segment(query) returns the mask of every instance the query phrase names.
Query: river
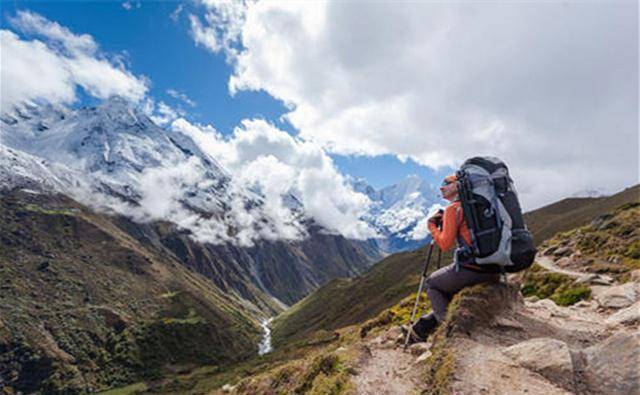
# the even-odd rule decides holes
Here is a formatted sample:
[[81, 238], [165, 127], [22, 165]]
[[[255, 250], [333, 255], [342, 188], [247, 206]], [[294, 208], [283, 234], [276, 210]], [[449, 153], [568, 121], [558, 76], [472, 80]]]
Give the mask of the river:
[[271, 341], [271, 331], [270, 324], [274, 318], [272, 318], [262, 320], [261, 326], [263, 330], [263, 337], [259, 345], [259, 349], [258, 354], [263, 355], [272, 351], [273, 349]]

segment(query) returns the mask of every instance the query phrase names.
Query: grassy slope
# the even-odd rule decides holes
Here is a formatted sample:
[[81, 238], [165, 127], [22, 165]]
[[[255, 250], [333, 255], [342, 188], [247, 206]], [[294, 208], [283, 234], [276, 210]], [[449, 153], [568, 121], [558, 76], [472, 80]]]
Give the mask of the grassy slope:
[[[355, 279], [337, 279], [324, 286], [295, 305], [274, 320], [273, 327], [274, 344], [278, 345], [283, 343], [302, 338], [318, 330], [331, 330], [360, 322], [375, 316], [383, 310], [397, 303], [404, 297], [417, 289], [424, 261], [426, 247], [419, 250], [391, 255], [372, 267], [368, 272]], [[565, 231], [586, 224], [597, 216], [610, 211], [623, 204], [640, 200], [640, 186], [634, 186], [612, 196], [604, 198], [580, 198], [566, 199], [525, 214], [526, 223], [533, 234], [537, 244], [559, 232]], [[451, 258], [446, 255], [442, 260], [445, 265]]]
[[532, 211], [525, 214], [525, 220], [527, 225], [533, 234], [536, 244], [539, 244], [559, 232], [563, 232], [586, 224], [599, 215], [612, 211], [617, 207], [629, 202], [640, 201], [640, 185], [636, 185], [609, 197], [597, 198], [568, 198]]
[[[274, 320], [273, 331], [274, 345], [281, 344], [285, 338], [288, 341], [299, 339], [320, 329], [329, 330], [364, 321], [376, 315], [382, 310], [390, 307], [407, 295], [417, 289], [425, 262], [427, 247], [415, 251], [395, 254], [384, 259], [360, 277], [353, 279], [335, 279], [283, 313]], [[436, 268], [437, 253], [433, 255], [430, 272]], [[443, 254], [443, 265], [451, 259], [450, 254]]]
[[[627, 203], [583, 226], [565, 232], [561, 232], [543, 242], [541, 248], [544, 253], [566, 266], [573, 267], [578, 267], [582, 270], [594, 273], [605, 273], [621, 282], [628, 281], [631, 270], [640, 269], [640, 200], [634, 203]], [[561, 248], [567, 251], [554, 256], [554, 251], [562, 251]]]
[[166, 368], [202, 364], [224, 365], [254, 355], [261, 331], [251, 313], [255, 309], [221, 292], [205, 279], [190, 272], [177, 262], [146, 248], [112, 223], [109, 217], [100, 215], [64, 197], [2, 191], [0, 197], [0, 343], [0, 382], [27, 393], [34, 391], [74, 393], [102, 389], [164, 374]]

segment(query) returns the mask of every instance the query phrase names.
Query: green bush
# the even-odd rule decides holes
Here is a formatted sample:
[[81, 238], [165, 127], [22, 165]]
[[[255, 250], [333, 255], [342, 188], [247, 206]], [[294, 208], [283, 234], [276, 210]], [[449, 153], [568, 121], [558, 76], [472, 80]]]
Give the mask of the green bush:
[[590, 288], [586, 286], [576, 286], [567, 288], [554, 294], [551, 298], [557, 305], [562, 306], [567, 306], [572, 305], [582, 300], [587, 300], [591, 298], [591, 294], [592, 292]]
[[531, 296], [536, 296], [541, 299], [549, 298], [559, 305], [564, 306], [572, 305], [581, 300], [588, 300], [591, 296], [591, 289], [587, 286], [575, 284], [572, 278], [562, 274], [549, 272], [536, 265], [534, 265], [527, 274], [524, 283], [521, 288], [522, 295], [526, 297]]
[[632, 259], [640, 259], [640, 240], [638, 240], [630, 245], [624, 253], [625, 256]]
[[326, 376], [330, 376], [338, 372], [340, 365], [340, 361], [338, 356], [334, 354], [328, 354], [316, 357], [311, 364], [311, 365], [304, 376], [300, 385], [295, 390], [295, 394], [304, 394], [311, 390], [315, 380], [318, 375], [322, 374]]

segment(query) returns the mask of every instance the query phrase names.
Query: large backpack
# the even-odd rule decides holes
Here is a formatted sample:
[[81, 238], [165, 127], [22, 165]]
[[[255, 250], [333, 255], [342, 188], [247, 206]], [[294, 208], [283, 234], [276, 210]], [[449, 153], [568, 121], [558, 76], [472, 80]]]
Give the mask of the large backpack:
[[513, 181], [510, 177], [507, 166], [500, 159], [493, 157], [476, 157], [466, 160], [457, 173], [457, 177], [460, 199], [465, 219], [471, 235], [472, 245], [462, 247], [467, 249], [476, 264], [487, 267], [498, 267], [500, 271], [515, 272], [526, 269], [533, 263], [536, 252], [531, 235], [524, 222], [522, 213]]

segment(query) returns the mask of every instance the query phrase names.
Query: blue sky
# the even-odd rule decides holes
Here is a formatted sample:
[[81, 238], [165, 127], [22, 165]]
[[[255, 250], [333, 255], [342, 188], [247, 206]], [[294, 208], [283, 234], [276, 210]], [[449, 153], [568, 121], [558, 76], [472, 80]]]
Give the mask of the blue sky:
[[[196, 4], [162, 1], [131, 3], [130, 9], [126, 9], [122, 2], [106, 1], [49, 1], [27, 2], [2, 1], [2, 26], [11, 29], [10, 19], [20, 10], [28, 10], [70, 29], [74, 34], [90, 34], [106, 54], [122, 56], [128, 69], [135, 75], [145, 75], [149, 80], [149, 96], [185, 111], [187, 119], [192, 122], [211, 125], [224, 135], [230, 134], [242, 119], [262, 118], [293, 135], [297, 133], [296, 129], [282, 117], [288, 111], [283, 102], [260, 90], [256, 91], [240, 90], [232, 96], [229, 92], [228, 83], [233, 68], [225, 61], [224, 53], [215, 54], [196, 44], [190, 34], [189, 20], [184, 15], [197, 10]], [[435, 171], [410, 159], [402, 162], [393, 155], [365, 156], [331, 154], [337, 167], [345, 174], [365, 178], [375, 189], [390, 185], [411, 174], [417, 174], [437, 184], [441, 177], [451, 172], [450, 167]], [[78, 87], [78, 105], [96, 104], [99, 100], [82, 93], [82, 88]], [[184, 93], [195, 105], [190, 105], [168, 94], [169, 89]], [[180, 5], [183, 9], [176, 17], [171, 18]], [[22, 37], [28, 39], [33, 38], [22, 33]]]

